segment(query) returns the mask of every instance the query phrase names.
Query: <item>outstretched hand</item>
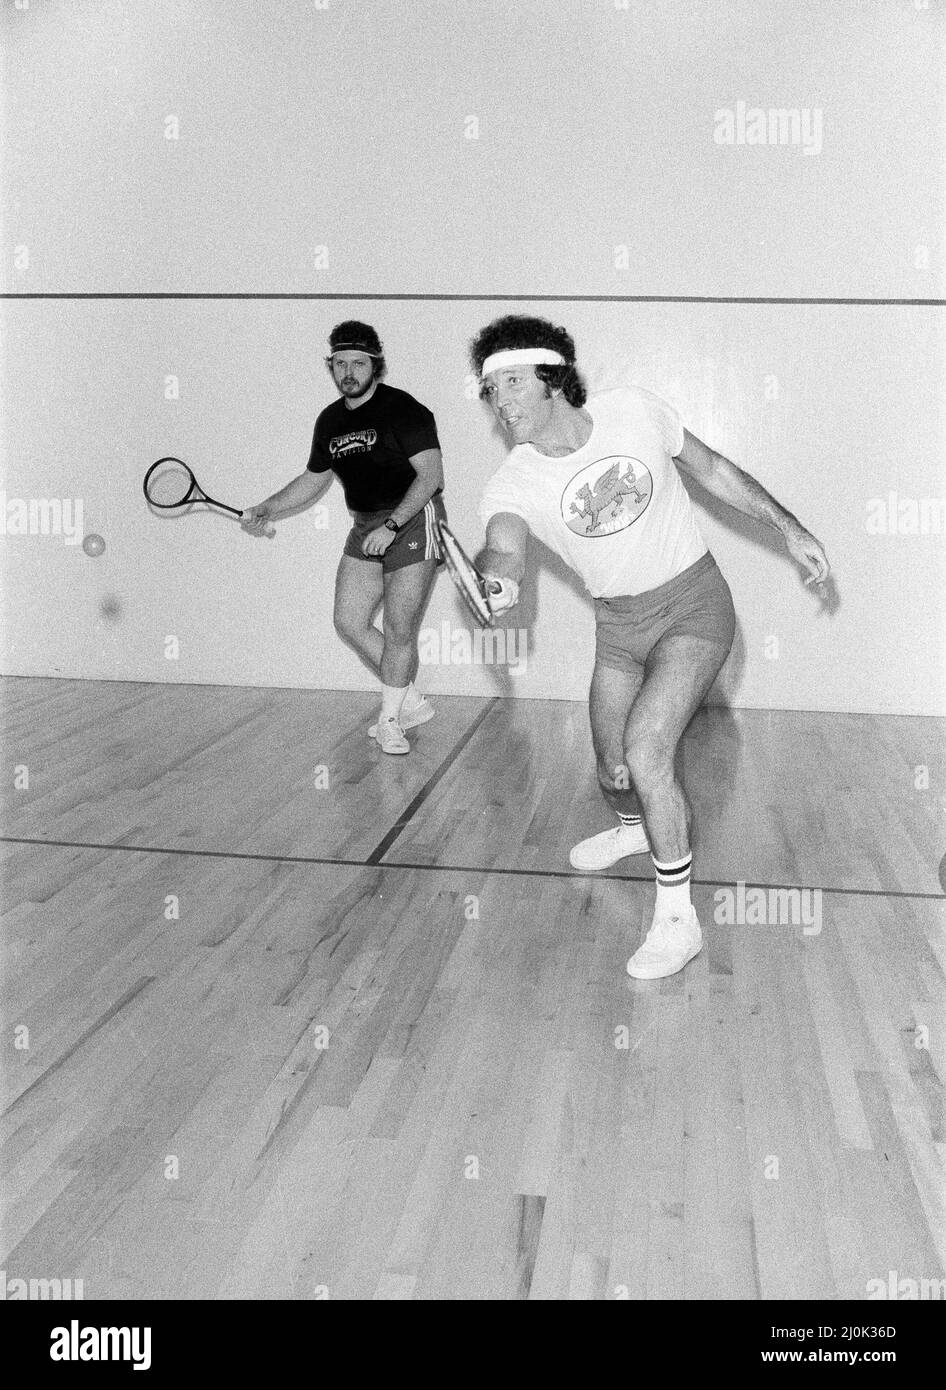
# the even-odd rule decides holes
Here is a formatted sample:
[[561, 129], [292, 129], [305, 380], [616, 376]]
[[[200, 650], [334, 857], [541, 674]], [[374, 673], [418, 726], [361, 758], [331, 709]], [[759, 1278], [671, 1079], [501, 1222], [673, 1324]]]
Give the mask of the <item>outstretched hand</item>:
[[483, 575], [488, 587], [487, 602], [491, 612], [496, 615], [506, 612], [518, 603], [519, 591], [519, 585], [515, 580], [488, 575]]
[[264, 503], [243, 510], [240, 523], [244, 530], [253, 535], [263, 535], [271, 539], [275, 534], [275, 529], [272, 525], [272, 509]]
[[786, 545], [791, 555], [807, 572], [808, 577], [804, 581], [806, 586], [815, 586], [823, 594], [823, 587], [832, 571], [824, 549], [820, 542], [809, 532], [798, 524], [786, 531], [784, 536]]

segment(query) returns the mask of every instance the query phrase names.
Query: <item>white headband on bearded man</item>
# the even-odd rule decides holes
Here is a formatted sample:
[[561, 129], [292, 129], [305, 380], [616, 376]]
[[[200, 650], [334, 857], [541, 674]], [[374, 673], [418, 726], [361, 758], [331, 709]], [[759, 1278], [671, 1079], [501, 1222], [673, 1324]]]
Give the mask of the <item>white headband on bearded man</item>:
[[567, 365], [566, 360], [560, 352], [542, 348], [535, 349], [512, 349], [499, 351], [487, 356], [482, 365], [480, 375], [484, 377], [494, 371], [508, 367], [519, 365]]

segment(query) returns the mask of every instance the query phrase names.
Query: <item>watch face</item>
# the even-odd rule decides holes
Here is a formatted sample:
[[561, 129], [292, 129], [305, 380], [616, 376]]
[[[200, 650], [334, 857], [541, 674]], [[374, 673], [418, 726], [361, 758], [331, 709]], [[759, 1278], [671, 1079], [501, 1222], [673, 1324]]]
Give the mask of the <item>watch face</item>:
[[387, 518], [384, 524], [386, 528], [395, 533], [399, 530], [398, 524], [390, 518]]

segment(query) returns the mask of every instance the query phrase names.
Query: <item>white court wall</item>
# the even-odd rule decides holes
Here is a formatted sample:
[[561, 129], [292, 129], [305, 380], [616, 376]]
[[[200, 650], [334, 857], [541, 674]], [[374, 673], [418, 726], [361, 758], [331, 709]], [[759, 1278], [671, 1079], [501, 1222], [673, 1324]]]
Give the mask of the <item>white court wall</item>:
[[[688, 295], [921, 296], [943, 292], [944, 16], [940, 0], [803, 0], [301, 0], [31, 0], [26, 10], [3, 4], [6, 217], [3, 276], [15, 290]], [[735, 124], [740, 104], [798, 113], [810, 112], [808, 145], [718, 143], [728, 110]], [[29, 265], [14, 263], [15, 246], [29, 246]]]
[[[106, 536], [106, 555], [95, 561], [57, 535], [3, 536], [4, 669], [16, 674], [369, 689], [373, 681], [331, 631], [331, 585], [347, 522], [337, 486], [319, 529], [312, 512], [282, 522], [274, 542], [253, 541], [220, 515], [157, 520], [144, 507], [139, 481], [148, 460], [167, 451], [190, 459], [210, 491], [239, 504], [256, 500], [304, 467], [314, 414], [333, 397], [322, 363], [327, 328], [350, 315], [376, 322], [388, 347], [390, 378], [435, 409], [445, 451], [450, 515], [462, 539], [477, 544], [476, 495], [504, 452], [484, 408], [469, 396], [465, 342], [500, 311], [546, 312], [572, 329], [592, 388], [635, 380], [673, 401], [690, 429], [747, 468], [824, 541], [837, 574], [837, 605], [826, 610], [805, 590], [774, 537], [711, 502], [699, 521], [733, 588], [741, 626], [716, 697], [756, 707], [944, 713], [944, 534], [909, 532], [912, 509], [943, 499], [942, 308], [925, 305], [609, 302], [609, 296], [811, 297], [926, 300], [942, 295], [941, 15], [907, 3], [778, 5], [558, 3], [264, 4], [37, 4], [3, 13], [6, 61], [3, 281], [7, 294], [319, 294], [317, 299], [6, 299], [2, 438], [6, 499], [82, 499], [85, 529]], [[425, 684], [432, 691], [583, 697], [593, 654], [590, 606], [560, 565], [544, 557], [512, 627], [529, 633], [498, 665], [463, 665], [465, 617], [443, 579], [426, 618]], [[739, 103], [821, 112], [821, 148], [725, 146], [714, 141], [717, 113]], [[876, 500], [903, 503], [894, 533], [878, 533]], [[111, 595], [121, 607], [117, 622], [99, 611]]]
[[[145, 506], [140, 489], [144, 465], [166, 451], [189, 459], [212, 494], [241, 506], [259, 499], [305, 467], [313, 417], [333, 393], [321, 361], [326, 326], [351, 311], [376, 321], [387, 344], [392, 380], [432, 406], [445, 452], [448, 511], [462, 540], [475, 547], [481, 539], [475, 499], [505, 451], [484, 405], [469, 397], [464, 343], [497, 305], [301, 303], [77, 304], [8, 305], [8, 333], [18, 368], [7, 389], [7, 432], [25, 443], [7, 471], [7, 498], [30, 496], [41, 477], [44, 497], [82, 499], [85, 530], [103, 534], [108, 550], [99, 560], [54, 535], [6, 537], [6, 669], [21, 673], [125, 679], [369, 688], [367, 673], [332, 633], [331, 600], [334, 571], [349, 522], [338, 485], [332, 485], [323, 515], [311, 510], [280, 522], [275, 541], [254, 540], [220, 514], [157, 518]], [[719, 694], [749, 706], [930, 713], [942, 708], [944, 535], [875, 533], [878, 500], [935, 497], [943, 423], [930, 408], [930, 366], [937, 354], [932, 311], [900, 308], [568, 304], [560, 315], [575, 332], [593, 387], [634, 380], [667, 396], [694, 432], [745, 466], [823, 540], [837, 575], [838, 606], [829, 612], [803, 586], [776, 537], [694, 492], [704, 532], [733, 588], [740, 622], [737, 642]], [[534, 697], [579, 697], [585, 690], [592, 651], [591, 605], [558, 561], [536, 549], [537, 570], [512, 629], [527, 628], [499, 666], [463, 664], [466, 620], [445, 578], [437, 587], [426, 622], [426, 686], [455, 693], [507, 690]], [[111, 594], [123, 604], [120, 622], [104, 621], [98, 607]], [[163, 399], [167, 374], [183, 382], [180, 400]], [[165, 657], [167, 637], [178, 638], [179, 656]]]

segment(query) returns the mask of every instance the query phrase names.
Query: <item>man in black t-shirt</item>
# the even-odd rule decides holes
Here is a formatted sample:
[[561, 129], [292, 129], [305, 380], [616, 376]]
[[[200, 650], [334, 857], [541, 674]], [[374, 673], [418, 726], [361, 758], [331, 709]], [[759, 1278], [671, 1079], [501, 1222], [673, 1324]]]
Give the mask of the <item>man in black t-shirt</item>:
[[[278, 516], [319, 499], [337, 474], [353, 520], [336, 576], [334, 627], [382, 680], [382, 704], [378, 722], [368, 730], [385, 753], [404, 754], [411, 750], [403, 731], [432, 719], [434, 711], [413, 685], [419, 662], [417, 646], [419, 627], [439, 560], [435, 521], [444, 519], [442, 458], [433, 414], [406, 392], [386, 385], [383, 347], [373, 326], [348, 320], [331, 330], [327, 363], [341, 397], [317, 416], [307, 469], [279, 491], [243, 513], [243, 526], [258, 535]], [[383, 604], [384, 634], [373, 622]]]

